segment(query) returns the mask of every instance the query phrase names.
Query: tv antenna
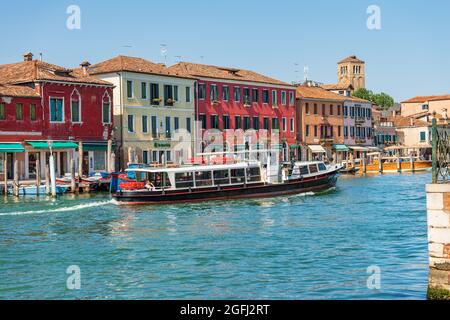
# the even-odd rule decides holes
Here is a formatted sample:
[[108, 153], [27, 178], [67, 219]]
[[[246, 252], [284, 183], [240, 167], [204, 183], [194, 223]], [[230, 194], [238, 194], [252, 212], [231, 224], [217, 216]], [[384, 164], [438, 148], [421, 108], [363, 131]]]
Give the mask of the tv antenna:
[[161, 49], [160, 47], [161, 54], [164, 58], [164, 63], [167, 64], [167, 46], [166, 44], [162, 44], [160, 45]]
[[304, 69], [304, 73], [305, 81], [308, 81], [309, 75], [309, 66], [305, 66]]

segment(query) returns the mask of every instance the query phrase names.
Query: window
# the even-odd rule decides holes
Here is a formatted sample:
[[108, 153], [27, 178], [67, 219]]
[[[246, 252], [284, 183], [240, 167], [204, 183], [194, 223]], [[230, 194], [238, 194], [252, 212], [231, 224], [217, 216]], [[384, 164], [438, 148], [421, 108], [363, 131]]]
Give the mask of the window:
[[229, 87], [227, 86], [223, 86], [222, 89], [222, 99], [223, 101], [227, 101], [228, 103], [229, 99]]
[[272, 106], [277, 106], [278, 102], [277, 101], [277, 91], [273, 90], [272, 93]]
[[317, 165], [315, 164], [313, 165], [309, 165], [309, 170], [311, 174], [317, 173], [318, 171]]
[[341, 137], [341, 132], [342, 134], [341, 130], [342, 130], [340, 125], [339, 127], [338, 125], [338, 136]]
[[147, 151], [143, 151], [142, 154], [143, 163], [145, 164], [149, 164], [150, 163], [149, 159], [150, 161], [149, 156], [149, 152]]
[[308, 175], [309, 173], [308, 167], [306, 166], [301, 166], [300, 169], [300, 174], [303, 175]]
[[252, 102], [257, 103], [259, 102], [259, 89], [255, 88], [253, 89], [252, 90]]
[[426, 132], [420, 132], [420, 142], [425, 142], [426, 140]]
[[284, 132], [287, 131], [287, 122], [286, 118], [283, 117], [282, 120], [282, 127]]
[[241, 116], [235, 116], [235, 128], [236, 130], [241, 129], [242, 129]]
[[191, 102], [191, 91], [190, 87], [186, 87], [186, 102]]
[[0, 103], [0, 120], [5, 120], [6, 118], [6, 112], [5, 105], [4, 103]]
[[128, 115], [128, 131], [129, 133], [133, 133], [135, 132], [134, 129], [134, 115]]
[[295, 131], [295, 122], [294, 118], [291, 118], [290, 121], [290, 131], [293, 132]]
[[174, 100], [174, 87], [170, 85], [164, 85], [164, 103], [165, 101], [166, 105], [170, 105]]
[[144, 115], [142, 117], [142, 132], [144, 133], [148, 133], [148, 116]]
[[218, 115], [211, 115], [210, 119], [211, 121], [211, 128], [214, 129], [219, 129], [219, 119]]
[[17, 103], [16, 106], [16, 120], [23, 120], [23, 104], [19, 103]]
[[207, 126], [207, 122], [206, 124], [207, 121], [206, 116], [205, 114], [201, 114], [200, 116], [199, 114], [199, 120], [201, 123], [201, 129], [204, 129], [205, 130]]
[[309, 137], [310, 131], [310, 126], [308, 125], [306, 125], [305, 130], [305, 136], [308, 137]]
[[236, 102], [240, 102], [241, 100], [241, 96], [240, 87], [234, 87], [234, 101]]
[[159, 104], [159, 101], [156, 100], [159, 100], [159, 84], [155, 83], [151, 83], [150, 86], [150, 98], [152, 102], [152, 104]]
[[199, 98], [200, 100], [204, 100], [206, 97], [206, 85], [204, 84], [199, 84], [198, 88], [198, 92]]
[[265, 130], [269, 130], [270, 129], [269, 125], [270, 127], [269, 122], [269, 118], [265, 117], [264, 116], [263, 122], [264, 128]]
[[191, 172], [186, 172], [184, 173], [176, 173], [175, 176], [175, 180], [176, 188], [190, 188], [194, 187], [193, 173]]
[[334, 115], [334, 110], [333, 105], [330, 105], [330, 111], [329, 109], [330, 113], [328, 114], [333, 115]]
[[81, 122], [80, 104], [79, 97], [75, 95], [73, 95], [71, 99], [71, 120], [73, 123], [77, 123]]
[[213, 84], [212, 84], [210, 88], [210, 98], [211, 102], [219, 101], [218, 100], [218, 90], [217, 85]]
[[263, 102], [264, 104], [268, 104], [269, 102], [269, 90], [266, 90], [266, 89], [262, 91], [262, 96]]
[[[36, 105], [37, 104], [30, 104], [30, 120], [32, 121], [36, 121], [37, 117], [36, 112], [37, 112]], [[1, 115], [0, 117], [1, 119]]]
[[306, 115], [309, 115], [310, 113], [309, 107], [309, 103], [305, 103], [305, 111]]
[[244, 124], [244, 129], [245, 131], [250, 129], [251, 128], [250, 121], [250, 117], [244, 116], [243, 120]]
[[255, 168], [251, 168], [247, 169], [247, 182], [258, 182], [261, 180], [261, 176], [260, 169], [259, 167]]
[[231, 183], [234, 184], [241, 184], [245, 183], [245, 169], [233, 169], [235, 170], [231, 170]]
[[279, 123], [278, 118], [272, 118], [272, 130], [279, 130]]
[[179, 130], [179, 117], [174, 117], [174, 130], [177, 130], [175, 131]]
[[198, 187], [207, 186], [212, 186], [212, 172], [210, 171], [205, 171], [203, 172], [196, 172], [195, 175], [196, 186]]
[[250, 89], [246, 88], [244, 88], [243, 91], [244, 105], [250, 105], [251, 101], [250, 93]]
[[322, 115], [325, 116], [326, 116], [326, 108], [325, 104], [322, 104]]
[[50, 121], [53, 122], [63, 122], [64, 120], [63, 99], [61, 98], [50, 98]]
[[318, 127], [316, 124], [314, 127], [314, 137], [317, 137], [318, 135]]
[[98, 151], [94, 151], [94, 171], [104, 171], [106, 168], [106, 152], [104, 151], [96, 150]]
[[259, 122], [259, 117], [253, 117], [253, 128], [254, 130], [258, 130], [260, 129]]
[[171, 117], [165, 117], [165, 129], [166, 137], [169, 138], [171, 137]]
[[423, 106], [422, 104], [422, 110], [429, 110], [429, 105], [428, 104], [424, 104]]
[[230, 184], [230, 180], [229, 171], [227, 170], [219, 170], [213, 172], [214, 180], [214, 185], [221, 185]]
[[338, 105], [337, 108], [337, 115], [340, 116], [341, 114], [341, 105]]
[[295, 97], [294, 92], [289, 92], [289, 104], [290, 106], [294, 106], [295, 104]]
[[344, 117], [348, 117], [348, 106], [344, 106], [344, 110], [343, 108], [344, 112]]
[[287, 98], [286, 91], [282, 91], [281, 94], [281, 102], [283, 106], [286, 106], [287, 102]]
[[180, 87], [176, 86], [173, 86], [173, 100], [175, 101], [179, 101], [179, 92], [178, 88]]
[[224, 130], [230, 129], [229, 116], [227, 115], [223, 115], [223, 126]]
[[320, 164], [318, 166], [320, 171], [326, 171], [327, 170], [326, 166], [322, 163], [318, 163]]
[[133, 82], [131, 81], [127, 81], [127, 97], [128, 99], [132, 99], [134, 95], [133, 94]]
[[191, 132], [191, 118], [189, 117], [187, 118], [186, 119], [186, 129], [190, 134]]
[[147, 99], [147, 84], [146, 82], [142, 82], [141, 85], [141, 98], [145, 100]]
[[102, 105], [102, 116], [103, 124], [110, 124], [111, 122], [111, 103], [108, 101], [104, 101]]
[[314, 115], [318, 115], [318, 105], [316, 104], [314, 104]]
[[155, 138], [156, 138], [158, 134], [158, 130], [157, 123], [158, 123], [157, 116], [152, 116], [151, 119], [151, 123], [152, 137]]

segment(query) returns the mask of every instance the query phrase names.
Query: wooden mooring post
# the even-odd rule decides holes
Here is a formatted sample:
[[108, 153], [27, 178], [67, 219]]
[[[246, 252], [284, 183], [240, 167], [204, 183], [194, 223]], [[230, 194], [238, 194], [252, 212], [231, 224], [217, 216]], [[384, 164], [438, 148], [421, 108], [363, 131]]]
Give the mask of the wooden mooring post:
[[383, 173], [383, 168], [382, 155], [383, 154], [379, 153], [378, 158], [378, 165], [379, 173]]
[[4, 163], [4, 193], [6, 197], [8, 194], [8, 171], [7, 167], [8, 163], [6, 157], [5, 158], [3, 165]]
[[75, 160], [73, 159], [71, 159], [70, 164], [71, 183], [71, 193], [76, 193], [77, 191], [77, 186], [75, 175]]
[[15, 197], [18, 197], [19, 195], [19, 165], [18, 160], [15, 160], [14, 163], [14, 174], [13, 189], [13, 193]]
[[40, 193], [41, 179], [41, 174], [40, 161], [38, 158], [36, 161], [36, 185], [37, 195], [41, 194]]
[[45, 185], [46, 195], [50, 195], [51, 192], [50, 187], [50, 173], [49, 166], [50, 165], [46, 164], [45, 169]]
[[400, 155], [398, 155], [396, 160], [397, 166], [397, 172], [400, 173], [402, 172], [401, 163]]

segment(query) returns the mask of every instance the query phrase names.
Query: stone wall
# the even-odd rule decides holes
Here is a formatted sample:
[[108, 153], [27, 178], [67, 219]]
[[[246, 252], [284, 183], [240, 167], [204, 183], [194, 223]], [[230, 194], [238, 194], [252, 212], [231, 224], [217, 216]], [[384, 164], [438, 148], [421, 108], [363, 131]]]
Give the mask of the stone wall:
[[427, 194], [428, 228], [430, 272], [429, 281], [429, 298], [445, 298], [450, 299], [450, 184], [433, 184], [426, 187]]

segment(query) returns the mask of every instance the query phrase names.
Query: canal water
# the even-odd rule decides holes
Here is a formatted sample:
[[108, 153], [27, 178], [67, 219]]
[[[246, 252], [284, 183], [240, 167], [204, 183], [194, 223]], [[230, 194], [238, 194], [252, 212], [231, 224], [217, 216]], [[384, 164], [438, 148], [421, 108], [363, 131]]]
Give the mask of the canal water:
[[[426, 299], [428, 268], [425, 185], [432, 177], [428, 174], [405, 174], [363, 177], [341, 177], [336, 189], [320, 194], [232, 202], [130, 207], [116, 205], [108, 195], [83, 196], [78, 198], [67, 196], [53, 202], [31, 198], [18, 201], [0, 199], [0, 299], [318, 299]], [[69, 290], [66, 281], [71, 275], [66, 273], [69, 266], [77, 266], [80, 271], [80, 290]], [[368, 289], [368, 269], [380, 271], [380, 289]]]

